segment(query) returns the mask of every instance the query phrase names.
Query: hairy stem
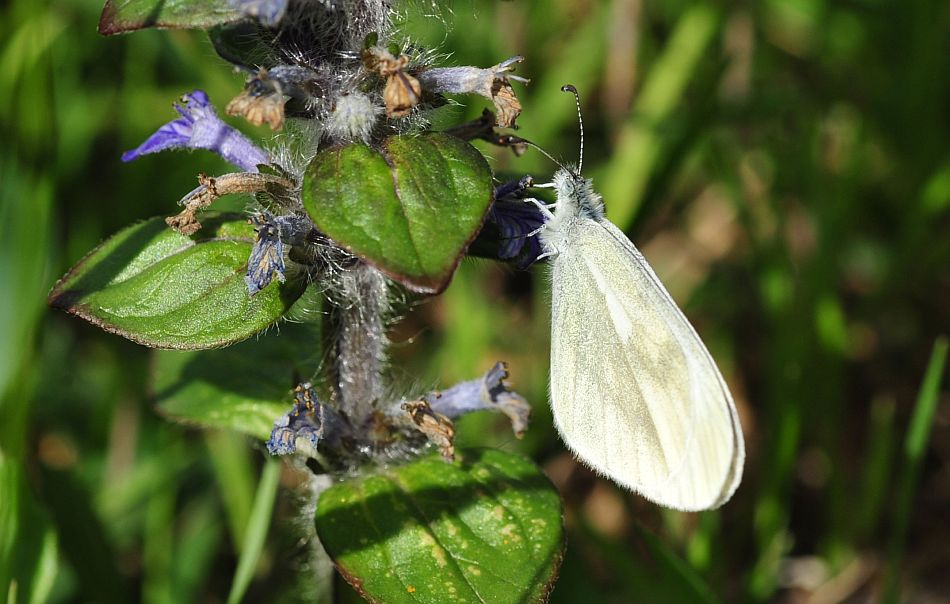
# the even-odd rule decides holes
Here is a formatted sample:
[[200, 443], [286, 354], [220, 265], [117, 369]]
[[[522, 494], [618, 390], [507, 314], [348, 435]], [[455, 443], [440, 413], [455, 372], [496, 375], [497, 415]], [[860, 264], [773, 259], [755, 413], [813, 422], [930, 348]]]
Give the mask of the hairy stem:
[[386, 318], [389, 312], [388, 286], [383, 275], [373, 267], [362, 263], [341, 275], [340, 288], [337, 294], [340, 298], [333, 322], [336, 333], [336, 357], [333, 369], [333, 382], [339, 408], [346, 413], [354, 425], [359, 425], [369, 418], [385, 391], [383, 371], [387, 356]]

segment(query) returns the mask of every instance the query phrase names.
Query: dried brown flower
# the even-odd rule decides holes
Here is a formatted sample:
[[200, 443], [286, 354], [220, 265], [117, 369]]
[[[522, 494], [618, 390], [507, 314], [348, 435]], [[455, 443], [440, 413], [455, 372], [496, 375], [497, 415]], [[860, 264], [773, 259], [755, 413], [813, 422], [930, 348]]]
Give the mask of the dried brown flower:
[[382, 47], [374, 46], [363, 52], [363, 63], [366, 68], [377, 73], [386, 80], [383, 96], [387, 118], [405, 117], [420, 102], [422, 93], [422, 86], [416, 78], [405, 72], [410, 58], [404, 54], [396, 57]]
[[284, 106], [286, 101], [283, 87], [280, 81], [272, 77], [266, 69], [261, 69], [256, 75], [247, 82], [244, 89], [240, 94], [230, 101], [226, 108], [226, 114], [234, 116], [241, 116], [251, 123], [257, 126], [266, 123], [275, 131], [283, 128], [284, 116]]

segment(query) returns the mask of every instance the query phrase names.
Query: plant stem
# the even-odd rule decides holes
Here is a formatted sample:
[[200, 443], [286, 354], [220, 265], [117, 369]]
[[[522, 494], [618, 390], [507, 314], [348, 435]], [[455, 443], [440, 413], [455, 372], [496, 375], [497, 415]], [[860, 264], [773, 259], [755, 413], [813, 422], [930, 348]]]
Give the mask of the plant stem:
[[386, 333], [385, 322], [389, 310], [388, 287], [384, 276], [374, 268], [365, 264], [361, 264], [342, 275], [339, 294], [342, 299], [336, 310], [336, 319], [333, 323], [337, 333], [336, 342], [336, 358], [333, 369], [333, 382], [340, 409], [345, 412], [354, 425], [360, 425], [370, 416], [384, 392], [385, 386], [382, 372], [387, 358], [386, 349], [389, 343]]

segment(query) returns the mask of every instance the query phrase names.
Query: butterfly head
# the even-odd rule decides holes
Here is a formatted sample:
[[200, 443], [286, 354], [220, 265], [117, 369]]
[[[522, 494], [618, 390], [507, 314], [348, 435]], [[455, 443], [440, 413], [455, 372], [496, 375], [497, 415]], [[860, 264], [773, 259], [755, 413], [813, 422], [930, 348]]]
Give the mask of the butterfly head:
[[571, 216], [579, 216], [594, 219], [604, 218], [604, 205], [601, 197], [593, 188], [592, 181], [569, 168], [561, 168], [554, 175], [552, 183], [557, 195], [556, 213]]

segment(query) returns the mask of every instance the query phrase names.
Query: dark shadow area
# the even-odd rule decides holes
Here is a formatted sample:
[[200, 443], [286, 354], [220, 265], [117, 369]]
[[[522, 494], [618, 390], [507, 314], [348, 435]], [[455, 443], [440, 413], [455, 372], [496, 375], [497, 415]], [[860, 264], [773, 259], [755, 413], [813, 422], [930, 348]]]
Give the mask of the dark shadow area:
[[[51, 306], [63, 309], [69, 309], [88, 292], [103, 288], [109, 283], [128, 265], [129, 261], [149, 246], [154, 240], [165, 232], [168, 228], [163, 219], [156, 217], [132, 227], [133, 232], [127, 235], [124, 241], [107, 254], [99, 257], [101, 246], [106, 244], [111, 240], [107, 240], [77, 263], [54, 287], [50, 294], [49, 301]], [[74, 276], [82, 273], [78, 279], [70, 283]], [[94, 261], [94, 265], [87, 269], [87, 265]], [[63, 286], [68, 284], [69, 288], [63, 291]]]
[[180, 391], [195, 381], [203, 382], [225, 392], [231, 392], [247, 398], [279, 400], [285, 398], [290, 402], [289, 393], [302, 376], [310, 376], [319, 362], [319, 355], [312, 352], [319, 349], [320, 331], [318, 327], [304, 323], [283, 323], [278, 327], [272, 328], [266, 333], [225, 348], [201, 351], [161, 351], [162, 355], [182, 355], [187, 358], [175, 380], [155, 392], [155, 400], [159, 402], [175, 397]]

